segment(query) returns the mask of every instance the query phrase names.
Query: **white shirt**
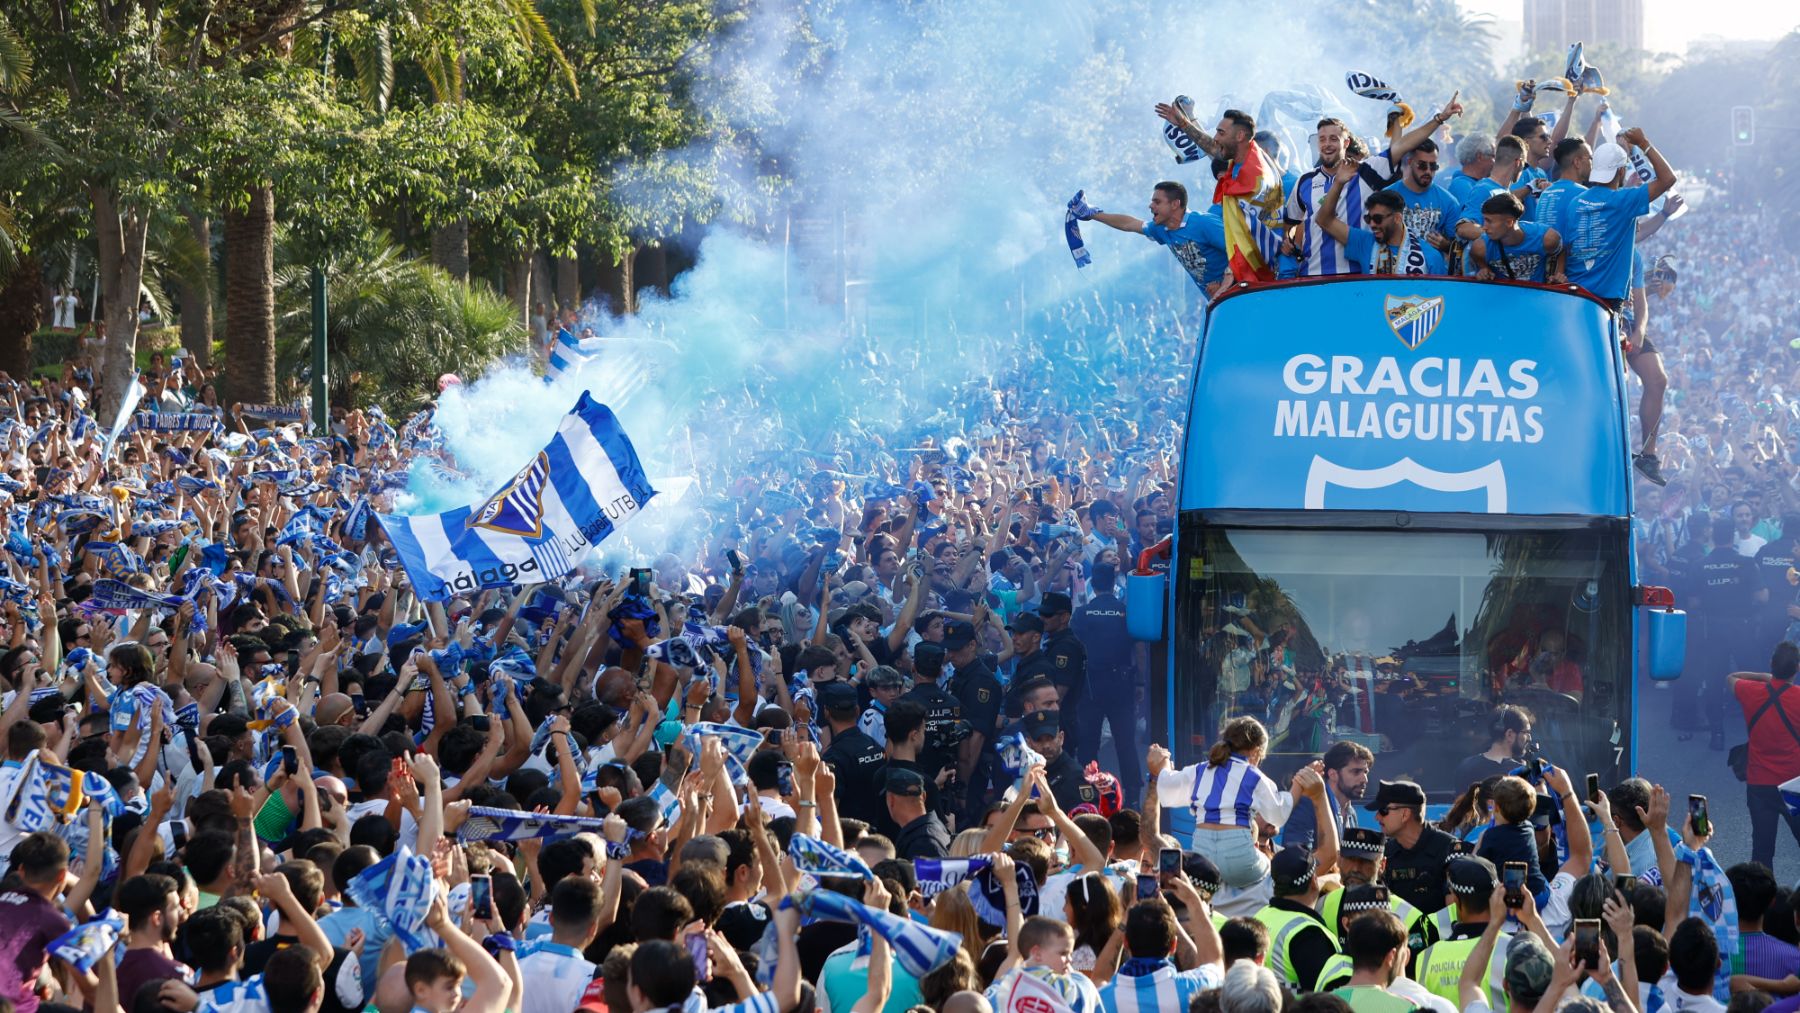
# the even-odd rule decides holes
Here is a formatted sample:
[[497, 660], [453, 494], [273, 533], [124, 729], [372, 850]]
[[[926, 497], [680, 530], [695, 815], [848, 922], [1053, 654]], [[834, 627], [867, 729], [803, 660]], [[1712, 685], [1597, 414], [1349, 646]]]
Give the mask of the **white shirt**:
[[1725, 1007], [1709, 993], [1704, 995], [1694, 995], [1682, 991], [1676, 982], [1673, 972], [1669, 972], [1657, 983], [1663, 994], [1667, 1009], [1676, 1010], [1682, 1013], [1723, 1013]]
[[1565, 938], [1572, 919], [1568, 902], [1576, 883], [1575, 877], [1566, 871], [1559, 871], [1549, 884], [1549, 897], [1540, 916], [1551, 937], [1559, 940]]
[[595, 976], [596, 965], [584, 959], [579, 952], [566, 945], [545, 940], [528, 944], [529, 952], [519, 958], [521, 977], [530, 986], [522, 992], [521, 1013], [567, 1013], [579, 1006], [583, 995]]
[[1288, 792], [1279, 790], [1272, 779], [1240, 757], [1235, 756], [1224, 765], [1216, 768], [1205, 761], [1186, 768], [1172, 768], [1164, 771], [1157, 783], [1158, 798], [1163, 809], [1186, 808], [1193, 812], [1196, 822], [1253, 827], [1252, 813], [1275, 826], [1283, 826], [1292, 812], [1294, 801]]
[[1414, 980], [1401, 976], [1389, 984], [1388, 991], [1434, 1013], [1458, 1013], [1454, 1004], [1430, 992]]

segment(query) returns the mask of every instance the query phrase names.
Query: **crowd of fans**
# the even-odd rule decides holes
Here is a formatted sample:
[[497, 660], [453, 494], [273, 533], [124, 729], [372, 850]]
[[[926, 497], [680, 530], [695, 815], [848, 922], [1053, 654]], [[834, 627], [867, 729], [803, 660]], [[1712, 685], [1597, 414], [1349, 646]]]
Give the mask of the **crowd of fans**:
[[[1140, 737], [1155, 658], [1126, 635], [1120, 575], [1172, 531], [1180, 407], [1196, 331], [1171, 300], [1149, 304], [1078, 301], [1043, 312], [1063, 374], [1046, 385], [1029, 364], [950, 398], [956, 430], [860, 432], [866, 443], [764, 457], [733, 480], [711, 526], [635, 568], [422, 603], [371, 517], [421, 462], [452, 466], [425, 410], [396, 429], [377, 409], [340, 411], [333, 436], [305, 437], [289, 408], [219, 404], [205, 368], [153, 360], [139, 414], [115, 444], [87, 410], [94, 372], [84, 352], [55, 379], [0, 380], [4, 435], [0, 769], [0, 1000], [18, 1009], [563, 1013], [596, 1010], [1088, 1013], [1593, 1009], [1748, 1013], [1800, 1006], [1800, 914], [1770, 872], [1781, 782], [1800, 773], [1798, 696], [1753, 730], [1747, 765], [1759, 860], [1723, 870], [1708, 849], [1708, 816], [1638, 778], [1600, 790], [1530, 752], [1530, 714], [1502, 709], [1491, 748], [1465, 764], [1472, 787], [1441, 820], [1416, 784], [1371, 776], [1381, 757], [1339, 741], [1282, 785], [1260, 770], [1269, 732], [1252, 716], [1231, 719], [1208, 756], [1185, 768]], [[1606, 296], [1669, 356], [1667, 410], [1646, 416], [1640, 565], [1691, 597], [1700, 620], [1684, 707], [1722, 737], [1728, 693], [1750, 711], [1788, 686], [1800, 657], [1778, 650], [1769, 676], [1745, 674], [1800, 616], [1800, 497], [1788, 441], [1800, 428], [1800, 372], [1784, 364], [1797, 322], [1775, 296], [1794, 254], [1723, 208], [1701, 207], [1680, 225], [1699, 254]], [[1464, 261], [1457, 239], [1489, 241], [1472, 269], [1520, 271], [1541, 161], [1610, 186], [1627, 179], [1610, 151], [1562, 150], [1539, 119], [1511, 117], [1516, 139], [1462, 138], [1463, 197], [1431, 183], [1446, 114], [1380, 155], [1337, 123], [1320, 125], [1321, 166], [1291, 180], [1292, 272], [1349, 264]], [[1186, 245], [1185, 192], [1159, 188], [1151, 239]], [[1201, 144], [1224, 175], [1255, 126], [1229, 119]], [[1200, 281], [1210, 253], [1177, 258]]]

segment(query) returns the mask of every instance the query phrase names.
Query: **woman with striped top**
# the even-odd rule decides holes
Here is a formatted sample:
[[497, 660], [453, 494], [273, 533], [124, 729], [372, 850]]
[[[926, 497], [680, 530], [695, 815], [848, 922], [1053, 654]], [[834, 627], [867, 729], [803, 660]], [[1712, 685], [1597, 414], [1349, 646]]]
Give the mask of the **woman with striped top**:
[[1266, 730], [1256, 718], [1244, 716], [1227, 721], [1205, 764], [1170, 769], [1168, 752], [1158, 747], [1151, 750], [1148, 767], [1160, 806], [1189, 808], [1196, 824], [1191, 848], [1210, 859], [1220, 870], [1223, 886], [1228, 890], [1253, 891], [1268, 879], [1269, 859], [1257, 846], [1256, 818], [1283, 827], [1294, 805], [1292, 793], [1278, 789], [1275, 781], [1258, 769], [1269, 742]]

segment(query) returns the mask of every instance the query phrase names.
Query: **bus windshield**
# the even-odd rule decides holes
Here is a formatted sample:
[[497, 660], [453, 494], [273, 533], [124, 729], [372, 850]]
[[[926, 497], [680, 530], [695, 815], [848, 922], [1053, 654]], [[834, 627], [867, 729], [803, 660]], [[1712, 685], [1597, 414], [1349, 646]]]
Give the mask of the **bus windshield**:
[[1630, 679], [1631, 620], [1624, 530], [1605, 523], [1551, 530], [1323, 530], [1210, 526], [1192, 512], [1184, 518], [1174, 575], [1181, 582], [1176, 629], [1176, 693], [1170, 704], [1180, 763], [1194, 762], [1227, 718], [1249, 713], [1266, 724], [1271, 741], [1265, 767], [1280, 777], [1342, 739], [1360, 742], [1376, 754], [1375, 777], [1417, 780], [1438, 803], [1468, 787], [1456, 782], [1459, 763], [1488, 748], [1488, 728], [1495, 706], [1512, 702], [1532, 711], [1534, 737], [1545, 760], [1570, 770], [1576, 780], [1593, 771], [1611, 784], [1626, 766]]

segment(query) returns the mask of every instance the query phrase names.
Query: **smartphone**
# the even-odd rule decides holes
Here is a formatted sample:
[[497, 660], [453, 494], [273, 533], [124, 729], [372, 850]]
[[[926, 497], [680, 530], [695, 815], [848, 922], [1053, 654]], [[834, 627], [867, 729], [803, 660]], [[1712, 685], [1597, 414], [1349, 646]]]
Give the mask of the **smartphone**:
[[1527, 865], [1522, 862], [1506, 862], [1503, 869], [1503, 883], [1505, 891], [1505, 903], [1508, 908], [1518, 908], [1522, 906], [1524, 889], [1527, 881]]
[[471, 725], [475, 730], [484, 734], [490, 730], [490, 719], [488, 715], [475, 715], [471, 717]]
[[1587, 801], [1597, 804], [1600, 794], [1599, 776], [1595, 773], [1589, 773], [1586, 778]]
[[1596, 969], [1598, 964], [1600, 937], [1600, 923], [1598, 919], [1574, 919], [1574, 952], [1581, 960], [1586, 968], [1590, 970]]
[[777, 771], [778, 777], [778, 792], [782, 797], [794, 795], [793, 770], [793, 764], [784, 761], [778, 765]]
[[1157, 876], [1140, 874], [1137, 878], [1137, 887], [1136, 896], [1138, 900], [1146, 900], [1158, 896], [1159, 885]]
[[781, 742], [782, 730], [777, 728], [766, 728], [763, 734], [764, 740], [764, 744], [771, 747], [780, 748]]
[[1630, 875], [1614, 875], [1614, 887], [1623, 895], [1629, 896], [1635, 877]]
[[283, 768], [289, 776], [297, 775], [299, 771], [298, 755], [294, 746], [282, 746]]
[[352, 700], [355, 713], [360, 716], [366, 716], [367, 712], [366, 698], [361, 692], [350, 694]]
[[491, 876], [487, 874], [470, 874], [470, 895], [471, 913], [474, 918], [480, 920], [488, 920], [494, 917]]
[[1708, 814], [1706, 797], [1702, 795], [1690, 795], [1688, 799], [1688, 808], [1694, 832], [1702, 837], [1711, 835], [1710, 820]]
[[1159, 850], [1158, 863], [1158, 870], [1161, 883], [1167, 881], [1182, 874], [1182, 850], [1177, 848], [1164, 848]]
[[690, 955], [693, 961], [696, 979], [701, 982], [709, 981], [709, 958], [707, 941], [704, 935], [695, 934], [686, 937], [686, 944]]
[[640, 596], [645, 596], [649, 594], [652, 575], [652, 570], [648, 568], [630, 568], [629, 575], [632, 592]]

